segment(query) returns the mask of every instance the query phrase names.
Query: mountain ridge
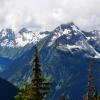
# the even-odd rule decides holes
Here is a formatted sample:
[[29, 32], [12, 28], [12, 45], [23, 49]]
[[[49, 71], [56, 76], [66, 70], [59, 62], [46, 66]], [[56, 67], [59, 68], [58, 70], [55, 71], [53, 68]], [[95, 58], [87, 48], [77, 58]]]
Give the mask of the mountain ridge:
[[1, 78], [0, 79], [0, 100], [14, 100], [14, 96], [16, 96], [19, 91], [19, 89], [7, 81]]
[[[91, 57], [94, 57], [96, 66], [95, 67], [96, 74], [95, 75], [96, 83], [99, 87], [100, 80], [99, 82], [99, 73], [96, 72], [99, 70], [100, 70], [99, 66], [100, 62], [100, 57], [99, 52], [100, 54], [99, 39], [99, 33], [96, 32], [92, 34], [90, 31], [89, 33], [81, 31], [77, 26], [72, 26], [75, 24], [71, 23], [73, 24], [67, 24], [59, 26], [55, 29], [47, 34], [51, 34], [49, 35], [48, 35], [42, 39], [36, 44], [39, 50], [40, 62], [42, 66], [43, 74], [47, 79], [52, 81], [52, 85], [50, 93], [47, 100], [56, 100], [62, 93], [68, 98], [72, 100], [81, 100], [83, 95], [84, 95], [86, 86], [88, 69], [88, 65], [90, 61]], [[26, 80], [29, 82], [30, 82], [32, 77], [33, 77], [32, 72], [33, 61], [34, 49], [35, 45], [34, 44], [30, 44], [30, 46], [28, 46], [25, 52], [21, 53], [21, 55], [15, 59], [13, 59], [13, 63], [10, 63], [10, 66], [7, 67], [11, 68], [11, 67], [11, 65], [13, 69], [10, 69], [10, 72], [8, 73], [4, 73], [5, 75], [9, 76], [4, 78], [15, 84], [20, 84], [24, 81]], [[77, 93], [75, 92], [77, 89]]]

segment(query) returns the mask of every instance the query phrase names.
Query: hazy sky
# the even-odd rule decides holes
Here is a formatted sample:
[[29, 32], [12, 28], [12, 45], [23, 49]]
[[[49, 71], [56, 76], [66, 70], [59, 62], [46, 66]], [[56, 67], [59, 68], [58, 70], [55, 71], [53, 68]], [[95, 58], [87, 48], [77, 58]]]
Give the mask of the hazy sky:
[[100, 0], [0, 0], [0, 28], [8, 27], [9, 28], [19, 28], [26, 27], [31, 28], [35, 31], [44, 30], [50, 30], [54, 29], [57, 25], [59, 25], [63, 23], [73, 22], [77, 25], [82, 29], [87, 30], [96, 29], [100, 29]]

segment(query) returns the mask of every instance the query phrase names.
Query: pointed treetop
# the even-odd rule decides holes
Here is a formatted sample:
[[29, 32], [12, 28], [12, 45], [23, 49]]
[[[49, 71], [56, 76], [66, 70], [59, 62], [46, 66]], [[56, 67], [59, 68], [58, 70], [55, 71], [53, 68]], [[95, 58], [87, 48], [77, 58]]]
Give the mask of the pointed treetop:
[[35, 53], [38, 52], [38, 49], [36, 45], [35, 48]]
[[35, 48], [34, 53], [35, 51], [34, 58], [34, 62], [39, 62], [38, 51], [38, 49], [36, 45]]
[[35, 50], [35, 55], [38, 54], [38, 49], [36, 45], [34, 49], [35, 49], [34, 52]]

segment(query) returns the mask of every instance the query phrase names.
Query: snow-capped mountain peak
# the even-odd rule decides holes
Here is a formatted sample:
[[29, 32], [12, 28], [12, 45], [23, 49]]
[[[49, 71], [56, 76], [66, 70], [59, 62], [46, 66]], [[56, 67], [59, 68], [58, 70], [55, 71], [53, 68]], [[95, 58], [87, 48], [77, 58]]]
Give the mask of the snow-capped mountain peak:
[[23, 28], [19, 31], [20, 34], [32, 32], [33, 31], [30, 31], [26, 28], [25, 27]]
[[12, 48], [16, 47], [17, 47], [17, 48], [26, 46], [28, 44], [34, 44], [34, 45], [41, 39], [50, 34], [45, 34], [45, 32], [42, 32], [42, 34], [38, 33], [33, 33], [33, 32], [28, 30], [27, 28], [23, 28], [17, 33], [15, 32], [11, 29], [5, 28], [7, 29], [2, 29], [0, 33], [0, 46], [3, 47], [14, 47]]
[[67, 24], [63, 24], [57, 27], [52, 33], [53, 33], [52, 36], [52, 37], [48, 45], [49, 46], [51, 46], [56, 40], [57, 39], [62, 36], [65, 35], [66, 35], [67, 40], [68, 39], [75, 38], [79, 39], [80, 38], [86, 38], [82, 32], [83, 31], [79, 30], [79, 28], [75, 25], [73, 24], [75, 23], [71, 23]]
[[[100, 41], [100, 37], [97, 42], [96, 39], [97, 41], [97, 39], [100, 35], [98, 37], [99, 32], [95, 31], [95, 33], [87, 33], [87, 34], [79, 29], [77, 26], [72, 23], [68, 23], [70, 24], [63, 24], [59, 26], [54, 30], [52, 35], [49, 38], [48, 47], [53, 47], [51, 46], [55, 45], [57, 49], [63, 50], [65, 51], [69, 51], [73, 54], [77, 52], [78, 53], [83, 52], [88, 54], [88, 56], [95, 55], [94, 57], [96, 58], [100, 58], [100, 53], [99, 55], [100, 51], [99, 53], [100, 49], [98, 52], [96, 49], [93, 45], [95, 44], [96, 47], [96, 44]], [[91, 44], [91, 38], [93, 42]]]
[[5, 28], [7, 29], [2, 29], [0, 32], [0, 38], [8, 38], [14, 35], [14, 31], [11, 29]]
[[66, 48], [62, 50], [69, 50], [72, 54], [74, 49], [74, 52], [77, 48], [77, 51], [82, 51], [82, 50], [87, 52], [91, 52], [91, 54], [94, 54], [100, 56], [99, 54], [100, 52], [100, 31], [95, 30], [95, 31], [90, 32], [86, 32], [82, 31], [73, 23], [69, 23], [67, 24], [62, 24], [52, 31], [51, 32], [45, 31], [47, 32], [34, 33], [26, 28], [22, 28], [18, 33], [13, 31], [12, 29], [2, 29], [0, 32], [0, 46], [4, 48], [4, 47], [11, 48], [22, 48], [28, 45], [28, 43], [30, 47], [30, 45], [34, 45], [42, 39], [47, 36], [49, 37], [47, 44], [48, 47], [51, 47], [52, 45], [56, 45], [58, 49]]
[[62, 24], [55, 29], [54, 31], [57, 32], [61, 32], [65, 30], [66, 29], [76, 31], [80, 30], [79, 29], [75, 24], [71, 22], [71, 23], [66, 24]]
[[0, 32], [0, 46], [3, 47], [8, 46], [10, 47], [14, 44], [15, 40], [14, 42], [15, 38], [15, 35], [13, 30], [11, 29], [7, 29], [9, 28], [5, 29], [2, 29]]

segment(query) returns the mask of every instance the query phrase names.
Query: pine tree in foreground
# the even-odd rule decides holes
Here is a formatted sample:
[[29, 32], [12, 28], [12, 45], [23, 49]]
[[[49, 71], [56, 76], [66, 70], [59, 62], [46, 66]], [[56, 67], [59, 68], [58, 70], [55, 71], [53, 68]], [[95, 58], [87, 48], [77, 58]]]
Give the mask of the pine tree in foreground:
[[93, 59], [92, 57], [91, 62], [88, 69], [88, 76], [87, 89], [86, 93], [83, 98], [83, 100], [96, 100], [100, 100], [100, 99], [98, 99], [97, 90], [97, 88], [95, 84], [93, 75], [94, 61], [94, 57]]
[[61, 95], [59, 100], [68, 100], [64, 98], [66, 97], [62, 95], [62, 97]]
[[34, 99], [32, 100], [43, 100], [48, 92], [48, 91], [50, 88], [50, 82], [48, 82], [43, 78], [42, 77], [42, 72], [41, 67], [39, 63], [38, 53], [37, 46], [35, 49], [34, 62], [33, 73], [34, 71], [34, 77], [32, 81], [32, 88], [34, 92], [33, 93], [33, 97]]
[[50, 90], [50, 85], [51, 83], [46, 81], [43, 77], [42, 79], [42, 72], [41, 67], [39, 63], [38, 50], [36, 46], [35, 48], [34, 63], [33, 70], [34, 76], [32, 82], [32, 84], [30, 85], [26, 85], [24, 89], [22, 90], [21, 91], [16, 97], [15, 95], [15, 100], [44, 100], [46, 97], [46, 93], [47, 95], [49, 88]]

